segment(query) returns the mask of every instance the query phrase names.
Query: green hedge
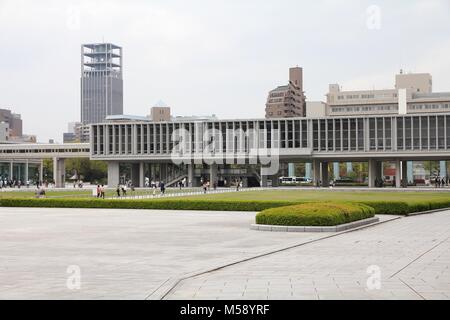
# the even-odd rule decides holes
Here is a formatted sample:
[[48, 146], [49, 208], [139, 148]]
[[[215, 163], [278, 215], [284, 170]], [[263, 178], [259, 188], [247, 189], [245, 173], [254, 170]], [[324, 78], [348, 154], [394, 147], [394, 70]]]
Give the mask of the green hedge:
[[416, 212], [420, 212], [437, 209], [450, 208], [450, 199], [448, 200], [443, 200], [421, 201], [406, 202], [400, 201], [362, 201], [362, 203], [371, 207], [375, 209], [375, 214], [405, 215]]
[[0, 207], [38, 207], [61, 208], [92, 208], [125, 209], [150, 209], [173, 210], [200, 210], [223, 211], [261, 211], [266, 209], [285, 206], [294, 204], [293, 202], [283, 201], [220, 201], [181, 199], [182, 198], [172, 199], [125, 199], [121, 200], [115, 199], [69, 199], [47, 198], [35, 199], [13, 198], [6, 199], [0, 199]]
[[373, 208], [363, 204], [353, 203], [325, 203], [307, 203], [277, 208], [266, 209], [256, 215], [256, 223], [264, 225], [302, 226], [333, 226], [373, 217], [376, 211]]
[[[174, 210], [199, 210], [222, 211], [253, 211], [258, 212], [267, 209], [316, 202], [306, 201], [301, 202], [270, 200], [265, 201], [237, 200], [214, 200], [198, 199], [198, 200], [179, 198], [161, 199], [134, 199], [120, 200], [88, 198], [44, 198], [40, 199], [32, 198], [0, 198], [0, 207], [39, 207], [72, 208], [106, 208], [129, 209], [151, 209]], [[360, 203], [373, 208], [376, 214], [405, 215], [411, 213], [446, 208], [450, 208], [450, 198], [447, 200], [415, 201], [411, 202], [397, 201], [349, 201], [348, 203], [356, 204]], [[321, 202], [324, 203], [332, 203], [330, 202]]]

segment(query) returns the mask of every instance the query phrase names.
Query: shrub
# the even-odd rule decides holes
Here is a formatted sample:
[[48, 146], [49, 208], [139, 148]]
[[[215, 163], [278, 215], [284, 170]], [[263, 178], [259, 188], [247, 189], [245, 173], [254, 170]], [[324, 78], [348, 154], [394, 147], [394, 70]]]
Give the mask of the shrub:
[[257, 214], [256, 219], [256, 224], [271, 225], [298, 226], [333, 226], [373, 217], [376, 211], [367, 205], [355, 203], [344, 203], [330, 202], [328, 203], [307, 203], [276, 208], [267, 209]]
[[420, 201], [407, 202], [397, 201], [366, 201], [360, 202], [371, 207], [375, 209], [375, 213], [378, 214], [403, 215], [408, 215], [409, 213], [420, 212], [437, 209], [448, 208], [450, 207], [450, 200], [442, 200]]
[[403, 215], [405, 215], [409, 213], [411, 209], [408, 203], [399, 201], [361, 201], [363, 202], [358, 202], [366, 205], [372, 207], [375, 211], [376, 214]]
[[125, 199], [121, 200], [117, 199], [78, 199], [74, 198], [70, 199], [54, 198], [29, 199], [19, 198], [0, 199], [0, 206], [5, 207], [33, 207], [66, 208], [89, 208], [134, 209], [150, 209], [173, 210], [200, 210], [223, 211], [259, 211], [271, 208], [292, 205], [294, 202], [280, 201], [219, 201], [183, 199]]

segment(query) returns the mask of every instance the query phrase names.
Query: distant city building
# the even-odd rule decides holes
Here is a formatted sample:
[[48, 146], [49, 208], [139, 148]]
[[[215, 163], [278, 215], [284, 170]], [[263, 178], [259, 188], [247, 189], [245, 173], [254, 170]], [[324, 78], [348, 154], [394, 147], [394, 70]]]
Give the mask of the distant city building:
[[76, 137], [75, 133], [67, 132], [68, 133], [63, 133], [63, 143], [74, 143], [79, 142]]
[[0, 122], [0, 143], [4, 142], [8, 142], [9, 140], [9, 135], [10, 137], [9, 130], [9, 124], [6, 122]]
[[0, 122], [3, 122], [8, 123], [9, 127], [9, 135], [19, 137], [23, 135], [23, 126], [21, 116], [22, 115], [14, 113], [7, 109], [0, 109]]
[[429, 73], [405, 74], [401, 72], [396, 77], [395, 89], [379, 90], [342, 91], [338, 84], [330, 84], [327, 96], [327, 116], [364, 115], [401, 114], [414, 114], [436, 112], [446, 112], [450, 111], [450, 92], [445, 92], [433, 93], [432, 88], [432, 77]]
[[72, 122], [68, 123], [68, 132], [63, 133], [63, 143], [71, 143], [84, 142], [88, 142], [89, 140], [90, 125], [84, 125], [80, 122]]
[[306, 98], [303, 91], [303, 69], [299, 67], [289, 68], [289, 84], [282, 86], [280, 86], [269, 92], [266, 105], [266, 118], [278, 118], [301, 117], [306, 116]]
[[157, 122], [170, 121], [171, 119], [171, 111], [170, 107], [165, 104], [164, 102], [160, 101], [157, 104], [150, 109], [150, 113], [149, 117], [152, 121]]
[[10, 109], [0, 109], [0, 123], [2, 123], [0, 126], [0, 142], [21, 143], [35, 143], [37, 139], [35, 135], [23, 135], [23, 123], [20, 114], [13, 113]]
[[327, 105], [325, 102], [319, 101], [307, 101], [306, 104], [306, 117], [310, 118], [325, 117], [327, 114]]
[[14, 136], [10, 137], [9, 141], [12, 143], [35, 143], [37, 142], [37, 138], [36, 135], [23, 135], [19, 137], [18, 136]]
[[81, 123], [84, 125], [95, 123], [103, 122], [108, 115], [119, 115], [123, 113], [123, 89], [122, 66], [122, 48], [110, 43], [99, 43], [95, 44], [85, 44], [81, 46]]

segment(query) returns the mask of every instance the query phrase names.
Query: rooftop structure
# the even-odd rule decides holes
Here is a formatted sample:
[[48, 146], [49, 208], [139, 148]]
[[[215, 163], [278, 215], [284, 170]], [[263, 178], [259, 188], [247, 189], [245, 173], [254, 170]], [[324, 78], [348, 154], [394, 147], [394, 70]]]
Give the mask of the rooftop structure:
[[327, 96], [327, 110], [326, 115], [331, 116], [360, 115], [405, 114], [411, 114], [435, 112], [445, 112], [450, 111], [450, 92], [442, 92], [436, 93], [432, 92], [432, 75], [425, 73], [411, 74], [405, 74], [402, 72], [396, 76], [396, 81], [395, 88], [383, 90], [367, 90], [343, 91], [338, 84], [330, 84]]

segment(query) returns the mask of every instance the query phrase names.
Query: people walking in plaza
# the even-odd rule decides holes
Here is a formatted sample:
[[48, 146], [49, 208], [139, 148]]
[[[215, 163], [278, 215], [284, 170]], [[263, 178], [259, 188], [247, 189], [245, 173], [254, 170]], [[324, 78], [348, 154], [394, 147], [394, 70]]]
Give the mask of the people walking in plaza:
[[127, 186], [128, 185], [124, 184], [121, 189], [122, 189], [122, 195], [125, 196], [126, 196], [127, 190]]
[[97, 185], [96, 192], [96, 196], [98, 199], [101, 195], [101, 190], [100, 185]]
[[100, 192], [101, 197], [104, 199], [105, 199], [105, 190], [104, 185], [101, 185]]
[[120, 185], [117, 185], [116, 192], [117, 193], [117, 197], [120, 197]]
[[206, 181], [204, 184], [203, 182], [202, 188], [203, 186], [203, 190], [206, 195], [207, 191], [207, 186]]

